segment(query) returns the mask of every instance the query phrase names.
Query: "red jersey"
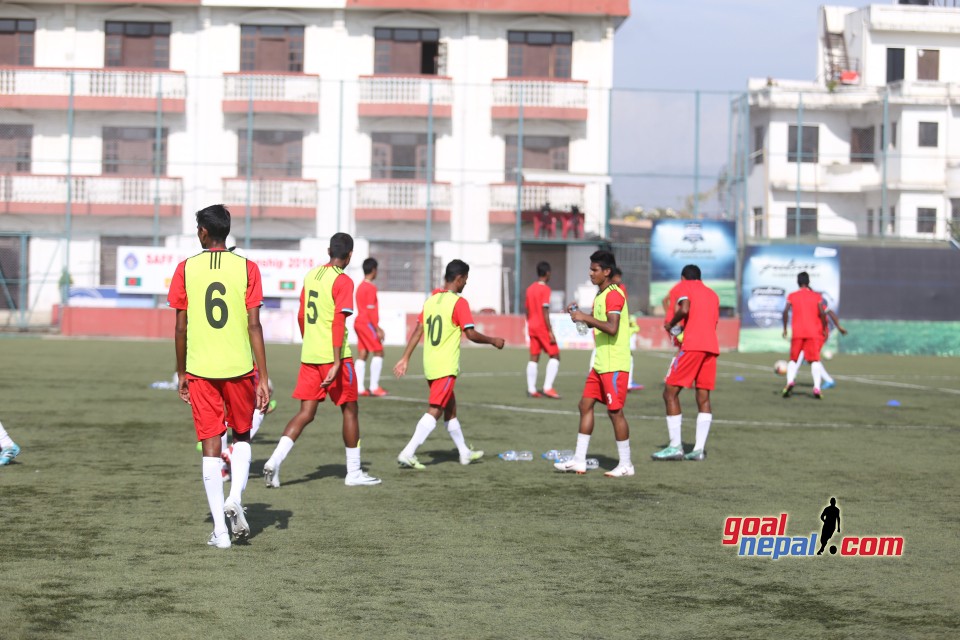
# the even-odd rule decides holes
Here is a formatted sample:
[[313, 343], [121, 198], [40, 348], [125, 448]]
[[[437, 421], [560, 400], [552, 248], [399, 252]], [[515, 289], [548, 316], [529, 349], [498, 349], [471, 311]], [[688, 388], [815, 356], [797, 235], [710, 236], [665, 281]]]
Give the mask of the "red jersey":
[[[181, 261], [177, 266], [169, 287], [168, 298], [168, 304], [171, 308], [184, 310], [188, 309], [188, 302], [185, 285], [185, 261]], [[245, 294], [245, 300], [247, 309], [261, 306], [263, 298], [261, 276], [258, 266], [251, 260], [247, 260], [247, 288]], [[226, 249], [212, 249], [208, 251], [223, 251]]]
[[685, 298], [689, 300], [689, 309], [684, 328], [684, 336], [682, 346], [683, 351], [696, 351], [719, 355], [719, 344], [716, 330], [719, 318], [719, 298], [717, 294], [700, 280], [686, 280], [681, 293], [681, 300]]
[[[475, 325], [469, 305], [469, 303], [461, 296], [455, 304], [452, 316], [452, 320], [453, 324], [463, 330], [476, 326]], [[446, 291], [445, 289], [437, 288], [431, 292], [431, 296]], [[423, 324], [423, 312], [422, 309], [417, 319], [418, 323]]]
[[375, 326], [379, 326], [379, 314], [377, 293], [378, 291], [375, 285], [371, 281], [364, 280], [358, 286], [356, 290], [356, 317], [357, 321], [371, 323]]
[[[690, 281], [682, 280], [672, 287], [668, 295], [669, 299], [669, 308], [665, 316], [667, 321], [671, 321], [676, 314], [676, 308], [680, 301], [686, 298], [685, 289]], [[685, 324], [685, 321], [681, 321], [680, 325], [682, 328]]]
[[823, 338], [823, 325], [820, 314], [823, 302], [820, 294], [806, 287], [802, 287], [788, 295], [787, 302], [792, 308], [792, 338]]
[[545, 330], [546, 326], [543, 315], [545, 309], [549, 311], [551, 292], [549, 285], [542, 281], [538, 280], [529, 286], [526, 291], [526, 313], [528, 329], [531, 333], [538, 330]]

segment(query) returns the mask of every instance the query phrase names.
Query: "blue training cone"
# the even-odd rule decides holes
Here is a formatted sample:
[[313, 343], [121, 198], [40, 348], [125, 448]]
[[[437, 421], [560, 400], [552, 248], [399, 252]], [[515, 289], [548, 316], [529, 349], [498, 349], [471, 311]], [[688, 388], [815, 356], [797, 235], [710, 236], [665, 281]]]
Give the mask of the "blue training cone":
[[892, 399], [887, 402], [887, 406], [892, 407], [897, 407], [901, 406], [901, 404], [898, 400]]
[[739, 375], [735, 377], [735, 381], [739, 382], [743, 382], [745, 380], [744, 376], [741, 376]]

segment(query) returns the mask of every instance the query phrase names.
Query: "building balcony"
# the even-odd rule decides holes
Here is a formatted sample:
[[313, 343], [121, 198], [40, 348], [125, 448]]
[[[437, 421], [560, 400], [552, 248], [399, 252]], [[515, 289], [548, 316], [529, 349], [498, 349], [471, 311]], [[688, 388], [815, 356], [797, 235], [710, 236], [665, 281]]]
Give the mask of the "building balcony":
[[319, 114], [320, 81], [319, 76], [296, 73], [263, 72], [224, 73], [224, 95], [222, 106], [224, 113], [245, 113], [252, 108], [253, 113], [269, 113], [315, 115]]
[[[859, 193], [863, 191], [879, 188], [881, 181], [880, 168], [875, 163], [834, 163], [832, 164], [803, 164], [800, 173], [800, 190], [804, 192]], [[772, 172], [770, 179], [770, 189], [784, 191], [795, 191], [797, 187], [796, 164], [789, 164], [787, 170]]]
[[586, 121], [588, 116], [587, 81], [531, 78], [527, 79], [511, 78], [509, 79], [494, 79], [493, 84], [493, 95], [492, 118], [497, 119], [519, 119], [522, 104], [523, 119], [546, 119], [576, 121]]
[[[162, 217], [180, 217], [182, 210], [182, 184], [180, 178], [141, 176], [71, 176], [69, 198], [72, 204], [71, 215], [150, 217], [157, 213]], [[68, 198], [68, 178], [64, 175], [9, 174], [0, 176], [0, 213], [27, 215], [64, 215]]]
[[432, 115], [436, 118], [450, 119], [452, 112], [453, 82], [451, 78], [425, 75], [416, 76], [376, 75], [378, 76], [360, 76], [358, 110], [359, 117], [407, 117], [426, 118], [430, 114], [432, 102]]
[[259, 178], [253, 177], [249, 183], [244, 177], [223, 179], [223, 200], [237, 215], [244, 214], [249, 200], [252, 218], [316, 219], [317, 198], [317, 181], [297, 178], [283, 178], [279, 177]]
[[[355, 219], [359, 221], [427, 221], [428, 182], [419, 180], [379, 179], [358, 181], [356, 185]], [[431, 213], [431, 220], [438, 222], [449, 222], [452, 198], [450, 183], [434, 182], [429, 185], [429, 198]]]
[[91, 69], [43, 68], [0, 66], [0, 108], [38, 110], [68, 110], [71, 96], [74, 109], [84, 111], [156, 112], [159, 108], [166, 113], [181, 113], [185, 112], [186, 80], [184, 73], [170, 70], [115, 68]]

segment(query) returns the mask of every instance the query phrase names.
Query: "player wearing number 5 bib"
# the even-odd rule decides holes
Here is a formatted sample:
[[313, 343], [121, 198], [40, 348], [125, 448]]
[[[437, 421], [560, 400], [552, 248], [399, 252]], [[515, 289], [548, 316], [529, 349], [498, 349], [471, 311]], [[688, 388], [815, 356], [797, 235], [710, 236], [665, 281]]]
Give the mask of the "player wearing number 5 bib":
[[331, 237], [328, 251], [330, 262], [307, 273], [301, 293], [298, 319], [303, 339], [300, 370], [293, 398], [301, 400], [300, 410], [288, 423], [273, 454], [264, 466], [263, 475], [267, 487], [279, 487], [279, 470], [281, 464], [306, 426], [313, 421], [320, 402], [328, 396], [342, 410], [342, 436], [346, 451], [346, 486], [376, 485], [382, 482], [362, 471], [359, 446], [358, 395], [357, 381], [347, 335], [346, 317], [353, 313], [354, 282], [343, 272], [351, 260], [354, 243], [350, 234], [336, 233]]
[[[191, 406], [198, 440], [201, 441], [203, 481], [214, 525], [208, 544], [223, 549], [231, 546], [227, 520], [235, 537], [245, 537], [250, 533], [242, 505], [242, 493], [248, 477], [251, 457], [250, 440], [251, 420], [255, 408], [263, 410], [269, 401], [268, 374], [259, 311], [262, 301], [261, 277], [257, 265], [227, 250], [225, 242], [230, 230], [230, 213], [221, 205], [213, 205], [196, 213], [198, 236], [204, 252], [179, 263], [171, 281], [167, 304], [176, 310], [175, 342], [179, 396]], [[232, 427], [235, 442], [231, 463], [232, 482], [229, 497], [224, 501], [221, 468], [221, 435], [225, 430], [225, 421]], [[259, 370], [259, 383], [254, 380], [254, 361]]]
[[425, 468], [416, 457], [416, 450], [426, 439], [436, 426], [442, 414], [448, 431], [458, 449], [460, 464], [467, 465], [483, 456], [483, 451], [473, 451], [466, 443], [457, 414], [454, 390], [460, 366], [460, 344], [462, 334], [477, 344], [490, 344], [499, 349], [504, 348], [503, 338], [486, 336], [476, 331], [468, 303], [459, 295], [466, 285], [470, 267], [462, 260], [453, 260], [446, 267], [444, 288], [436, 289], [425, 303], [403, 354], [393, 370], [397, 378], [405, 375], [409, 360], [421, 337], [425, 335], [423, 362], [424, 372], [430, 391], [427, 411], [418, 422], [414, 435], [396, 459], [401, 466], [421, 470]]

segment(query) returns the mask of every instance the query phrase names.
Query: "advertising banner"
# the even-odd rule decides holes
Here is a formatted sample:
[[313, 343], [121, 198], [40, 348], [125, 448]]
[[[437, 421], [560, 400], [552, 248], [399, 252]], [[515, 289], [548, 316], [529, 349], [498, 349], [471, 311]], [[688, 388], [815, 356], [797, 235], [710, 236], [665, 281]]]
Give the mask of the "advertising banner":
[[656, 310], [662, 309], [661, 301], [679, 280], [682, 268], [688, 264], [696, 264], [700, 269], [703, 282], [718, 294], [721, 307], [736, 307], [736, 268], [737, 252], [735, 222], [730, 221], [708, 220], [655, 220], [651, 233], [651, 250], [650, 307]]
[[[840, 292], [840, 264], [838, 248], [812, 245], [746, 246], [742, 279], [742, 293], [740, 309], [741, 325], [739, 348], [740, 352], [775, 352], [789, 350], [789, 344], [782, 336], [783, 327], [782, 317], [787, 295], [798, 289], [797, 275], [804, 271], [810, 275], [810, 287], [822, 295], [829, 308], [839, 314]], [[836, 338], [831, 333], [831, 341]]]

